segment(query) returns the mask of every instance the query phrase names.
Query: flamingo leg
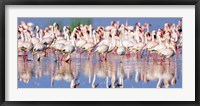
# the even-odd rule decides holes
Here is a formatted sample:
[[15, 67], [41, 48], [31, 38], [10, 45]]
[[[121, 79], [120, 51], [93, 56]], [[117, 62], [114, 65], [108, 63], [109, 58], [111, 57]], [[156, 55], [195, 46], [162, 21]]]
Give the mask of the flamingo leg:
[[162, 60], [162, 65], [164, 65], [165, 60], [164, 56]]
[[92, 52], [90, 50], [88, 53], [88, 60], [90, 60], [90, 56]]
[[102, 54], [99, 54], [99, 58], [100, 60], [98, 61], [102, 62], [101, 55]]
[[56, 52], [56, 61], [54, 61], [58, 64], [56, 65], [58, 68], [59, 70], [59, 67], [60, 63], [58, 62], [60, 62], [59, 57], [60, 59], [59, 54], [60, 53]]
[[74, 50], [77, 52], [75, 53], [79, 53], [79, 50], [78, 49]]
[[168, 62], [170, 66], [170, 58], [168, 58]]
[[71, 55], [69, 53], [67, 56], [67, 59], [65, 60], [67, 63], [71, 63]]
[[26, 52], [24, 50], [23, 57], [23, 61], [26, 62], [27, 60], [26, 56]]
[[161, 60], [160, 64], [163, 65], [164, 59], [165, 58], [161, 58], [160, 62]]
[[48, 55], [46, 48], [44, 51], [45, 55], [43, 56], [47, 57]]
[[122, 63], [122, 59], [123, 59], [121, 55], [120, 57], [120, 63]]
[[57, 58], [56, 51], [54, 50], [52, 50], [52, 52], [55, 58], [55, 62], [57, 62]]
[[41, 54], [37, 53], [37, 61], [40, 61], [40, 55]]
[[129, 52], [128, 48], [126, 48], [126, 53], [129, 57], [130, 54], [130, 50]]
[[176, 49], [176, 57], [178, 60], [178, 56], [179, 52], [178, 49]]
[[105, 53], [104, 56], [104, 60], [107, 61], [107, 53]]
[[141, 58], [142, 58], [144, 54], [145, 49], [144, 51], [143, 49], [140, 57]]
[[111, 53], [116, 54], [117, 50], [117, 48], [114, 48], [113, 52]]
[[147, 62], [149, 62], [150, 52], [148, 52], [147, 57]]
[[83, 51], [81, 52], [80, 53], [80, 58], [81, 56], [84, 52], [85, 51]]
[[155, 59], [155, 63], [158, 64], [158, 54], [154, 54], [156, 55]]
[[138, 51], [136, 51], [136, 59], [138, 59]]
[[65, 55], [63, 54], [62, 53], [61, 61], [63, 61], [63, 59]]

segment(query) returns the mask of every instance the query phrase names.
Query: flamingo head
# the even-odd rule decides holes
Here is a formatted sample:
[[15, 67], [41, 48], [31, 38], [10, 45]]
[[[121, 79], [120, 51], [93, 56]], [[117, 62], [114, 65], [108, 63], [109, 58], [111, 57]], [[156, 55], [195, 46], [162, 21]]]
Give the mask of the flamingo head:
[[152, 36], [156, 36], [157, 34], [157, 33], [154, 29], [151, 33]]
[[117, 23], [115, 21], [111, 21], [111, 26], [113, 26]]
[[27, 24], [30, 28], [31, 27], [34, 25], [32, 22], [28, 22]]
[[135, 25], [137, 26], [141, 26], [141, 23], [140, 22], [136, 22]]
[[49, 25], [48, 29], [49, 27], [49, 30], [53, 29], [53, 26], [51, 25]]
[[178, 47], [175, 43], [171, 42], [169, 45], [169, 46], [174, 52], [175, 54], [176, 52], [178, 48]]
[[59, 29], [59, 27], [58, 23], [54, 22], [53, 25], [54, 28]]
[[38, 32], [39, 30], [39, 26], [35, 26], [34, 29], [35, 30]]
[[63, 31], [65, 32], [67, 28], [66, 26], [63, 26]]
[[44, 32], [41, 28], [39, 31], [40, 34], [43, 34]]
[[151, 34], [149, 32], [145, 32], [145, 36], [150, 37], [151, 37]]
[[25, 21], [21, 21], [21, 25], [23, 25], [27, 23]]
[[180, 34], [182, 31], [181, 27], [179, 26], [177, 26], [176, 29]]

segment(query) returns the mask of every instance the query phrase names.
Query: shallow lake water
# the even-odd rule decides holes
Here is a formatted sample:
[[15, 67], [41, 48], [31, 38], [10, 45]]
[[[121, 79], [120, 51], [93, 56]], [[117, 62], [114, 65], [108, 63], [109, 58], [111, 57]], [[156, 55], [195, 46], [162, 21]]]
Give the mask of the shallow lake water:
[[93, 87], [100, 88], [156, 88], [159, 82], [160, 88], [182, 88], [182, 54], [179, 53], [178, 56], [171, 57], [170, 64], [167, 58], [163, 64], [161, 64], [159, 58], [157, 63], [150, 57], [148, 62], [145, 53], [143, 58], [136, 58], [135, 54], [127, 55], [123, 56], [122, 63], [120, 63], [120, 58], [117, 54], [111, 53], [108, 54], [108, 60], [100, 62], [97, 54], [93, 53], [88, 61], [87, 55], [87, 51], [81, 55], [75, 52], [72, 55], [72, 59], [71, 63], [68, 63], [59, 61], [55, 62], [56, 56], [51, 52], [45, 57], [41, 58], [40, 62], [34, 59], [29, 53], [28, 59], [33, 59], [35, 60], [24, 62], [21, 56], [18, 57], [18, 88], [70, 88], [72, 83], [76, 84], [76, 88], [95, 88]]

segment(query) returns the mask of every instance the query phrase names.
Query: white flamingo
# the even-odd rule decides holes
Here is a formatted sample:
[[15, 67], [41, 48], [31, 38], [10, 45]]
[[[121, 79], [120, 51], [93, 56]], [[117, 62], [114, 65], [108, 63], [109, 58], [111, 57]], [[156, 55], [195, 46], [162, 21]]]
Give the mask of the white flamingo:
[[68, 44], [64, 46], [62, 52], [65, 52], [63, 53], [67, 55], [67, 59], [65, 61], [67, 62], [71, 61], [71, 55], [75, 50], [75, 45], [76, 47], [75, 42], [75, 38], [72, 38], [72, 44]]
[[40, 30], [40, 42], [38, 42], [38, 43], [34, 45], [33, 51], [37, 53], [37, 61], [40, 61], [41, 55], [41, 54], [46, 48], [42, 41], [43, 32], [44, 31]]
[[27, 61], [26, 53], [30, 51], [31, 52], [32, 52], [33, 46], [33, 44], [31, 42], [30, 36], [28, 32], [25, 30], [21, 33], [21, 38], [22, 36], [21, 40], [18, 40], [18, 49], [23, 51], [24, 52], [23, 55], [24, 62]]
[[120, 57], [120, 63], [122, 63], [122, 56], [126, 54], [126, 49], [122, 44], [122, 40], [120, 40], [120, 45], [117, 49], [117, 53]]
[[[93, 40], [91, 40], [87, 39], [87, 43], [81, 47], [83, 48], [81, 49], [88, 51], [88, 59], [90, 59], [90, 56], [97, 42], [94, 41], [96, 41], [96, 37], [93, 33], [92, 37], [93, 35]], [[87, 36], [87, 35], [86, 34], [86, 36]]]
[[97, 46], [97, 47], [95, 51], [96, 52], [98, 53], [100, 57], [100, 61], [103, 61], [101, 59], [101, 55], [104, 55], [104, 60], [107, 60], [107, 55], [106, 57], [109, 47], [106, 45], [101, 45]]

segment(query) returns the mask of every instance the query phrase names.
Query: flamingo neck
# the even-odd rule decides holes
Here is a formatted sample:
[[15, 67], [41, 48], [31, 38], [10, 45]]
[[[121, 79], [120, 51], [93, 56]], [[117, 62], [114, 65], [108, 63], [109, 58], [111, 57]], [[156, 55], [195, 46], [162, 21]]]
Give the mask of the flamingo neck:
[[160, 46], [162, 42], [161, 43], [161, 38], [158, 34], [158, 38], [159, 44]]
[[22, 33], [19, 35], [21, 36], [21, 40], [24, 41], [25, 41], [24, 36], [24, 34]]
[[112, 42], [113, 48], [116, 44], [116, 41], [115, 36], [112, 36]]
[[69, 35], [70, 34], [66, 33], [67, 41], [69, 41], [70, 40]]
[[73, 36], [72, 40], [72, 44], [75, 48], [76, 45], [75, 44], [75, 38]]
[[27, 33], [26, 35], [25, 33], [23, 34], [24, 36], [25, 41], [28, 41]]
[[123, 46], [122, 41], [122, 39], [120, 39], [120, 47]]
[[139, 31], [136, 31], [136, 39], [139, 44]]
[[170, 42], [166, 40], [165, 43], [166, 47], [168, 48], [172, 47], [171, 46]]
[[85, 33], [83, 34], [86, 39], [87, 42], [89, 40], [88, 35], [89, 34]]
[[53, 31], [53, 35], [57, 37], [58, 37], [57, 32], [57, 30], [54, 26]]
[[43, 39], [42, 35], [43, 36], [41, 32], [40, 34], [40, 42], [42, 42], [42, 37]]
[[90, 33], [89, 34], [91, 39], [92, 37], [92, 26], [90, 29]]
[[176, 53], [176, 49], [177, 50], [175, 46], [174, 47], [171, 43], [169, 44], [170, 48], [175, 52], [173, 53]]
[[147, 24], [146, 29], [148, 33], [149, 31], [149, 24]]
[[144, 40], [145, 38], [145, 44], [149, 43], [148, 42], [146, 34]]
[[153, 43], [155, 39], [154, 40], [154, 35], [152, 33], [151, 35]]
[[36, 34], [36, 38], [39, 38], [39, 34], [37, 30]]
[[53, 39], [55, 37], [54, 32], [54, 27], [52, 27], [51, 30], [51, 32], [50, 32], [52, 36]]
[[95, 34], [95, 32], [93, 32], [94, 43], [96, 44], [97, 42]]
[[68, 42], [70, 39], [68, 33], [64, 30], [63, 29], [64, 33], [65, 39], [67, 39]]

